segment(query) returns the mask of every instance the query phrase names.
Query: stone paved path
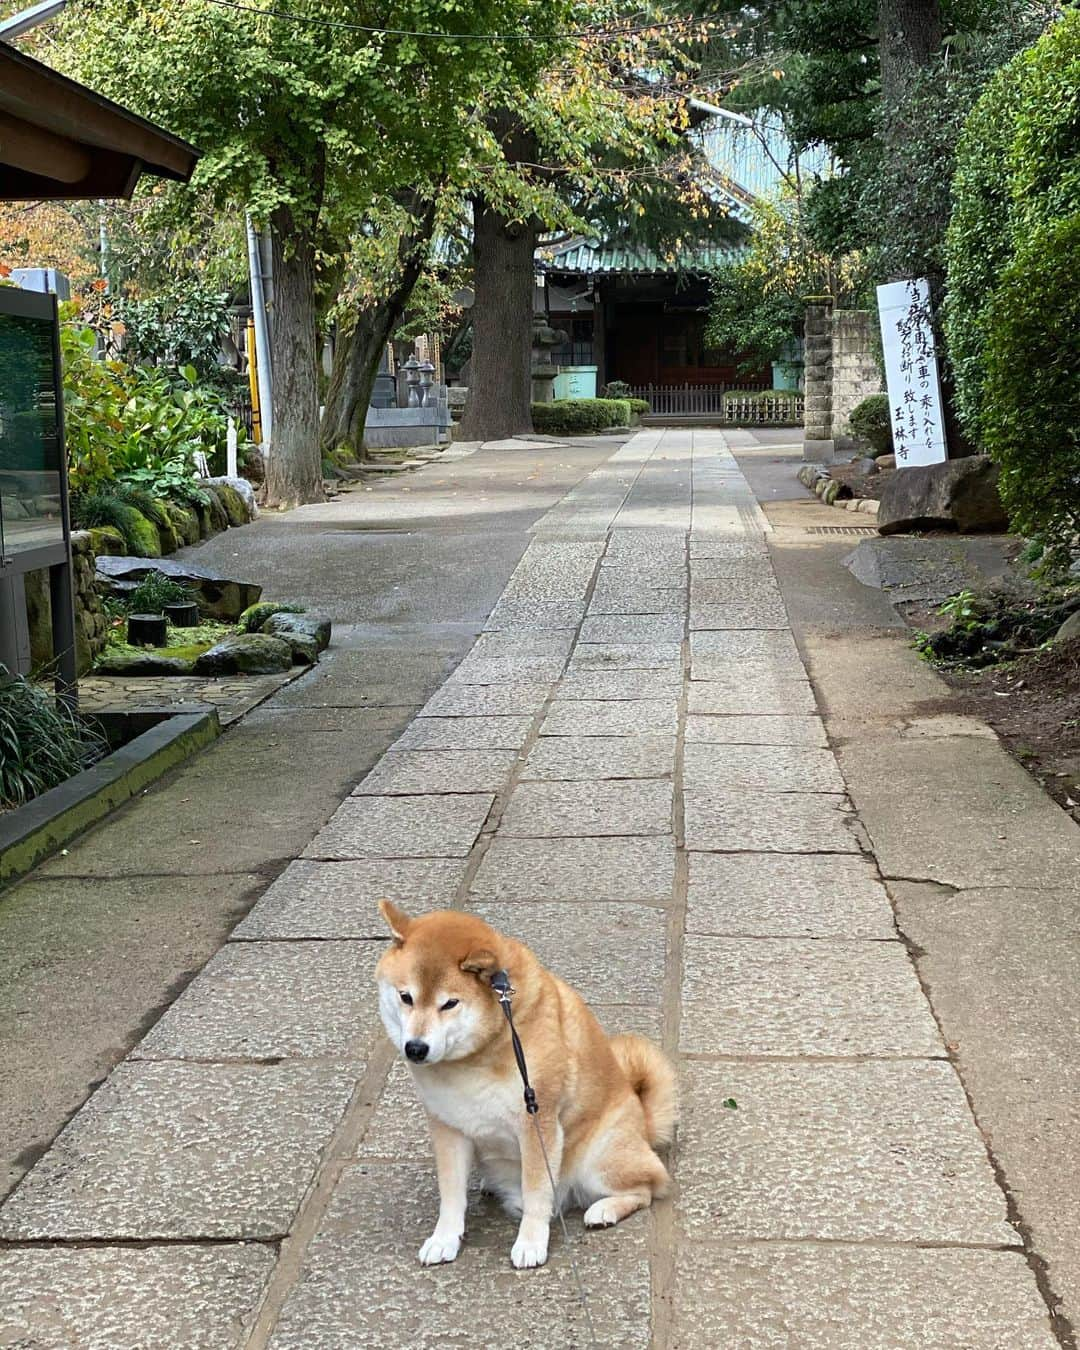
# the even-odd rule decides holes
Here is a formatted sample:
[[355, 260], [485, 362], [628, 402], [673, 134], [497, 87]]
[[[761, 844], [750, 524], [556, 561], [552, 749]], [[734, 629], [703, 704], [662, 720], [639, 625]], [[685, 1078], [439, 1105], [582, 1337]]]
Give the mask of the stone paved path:
[[370, 976], [383, 938], [374, 902], [384, 894], [415, 910], [464, 904], [523, 939], [591, 1001], [606, 1026], [656, 1035], [681, 1062], [683, 1118], [673, 1155], [675, 1199], [604, 1234], [570, 1226], [601, 1344], [607, 1347], [1004, 1347], [1040, 1350], [1057, 1344], [1003, 1194], [892, 917], [889, 900], [849, 805], [769, 564], [761, 515], [719, 432], [645, 431], [621, 448], [546, 515], [475, 648], [358, 789], [260, 901], [223, 949], [74, 1119], [0, 1212], [0, 1346], [175, 1347], [575, 1347], [589, 1344], [562, 1242], [543, 1271], [514, 1273], [507, 1261], [513, 1224], [476, 1197], [467, 1244], [455, 1266], [421, 1270], [414, 1257], [436, 1214], [435, 1186], [421, 1116], [378, 1028]]

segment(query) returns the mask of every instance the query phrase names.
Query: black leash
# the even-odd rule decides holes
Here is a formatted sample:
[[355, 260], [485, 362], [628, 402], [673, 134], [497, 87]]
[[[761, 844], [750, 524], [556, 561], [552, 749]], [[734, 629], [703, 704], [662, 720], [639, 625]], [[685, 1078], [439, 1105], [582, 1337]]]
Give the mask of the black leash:
[[541, 1150], [552, 1191], [552, 1199], [562, 1230], [568, 1258], [576, 1282], [591, 1345], [599, 1347], [584, 1284], [573, 1253], [573, 1244], [565, 1220], [547, 1150], [537, 1118], [539, 1108], [534, 1090], [530, 1084], [524, 1050], [514, 1024], [511, 1002], [515, 991], [511, 984], [506, 970], [494, 971], [490, 979], [491, 986], [496, 993], [508, 1023], [514, 1055], [523, 1084], [523, 1094], [526, 1110], [532, 1121]]

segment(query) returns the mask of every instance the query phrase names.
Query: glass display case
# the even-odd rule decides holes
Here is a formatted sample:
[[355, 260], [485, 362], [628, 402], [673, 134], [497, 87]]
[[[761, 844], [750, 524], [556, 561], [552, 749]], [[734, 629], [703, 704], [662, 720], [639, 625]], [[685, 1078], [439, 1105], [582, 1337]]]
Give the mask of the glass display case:
[[21, 627], [25, 624], [23, 576], [28, 572], [49, 569], [55, 658], [59, 683], [69, 685], [74, 681], [74, 639], [71, 600], [70, 549], [58, 321], [55, 296], [0, 285], [0, 590], [0, 663], [24, 674], [27, 659]]

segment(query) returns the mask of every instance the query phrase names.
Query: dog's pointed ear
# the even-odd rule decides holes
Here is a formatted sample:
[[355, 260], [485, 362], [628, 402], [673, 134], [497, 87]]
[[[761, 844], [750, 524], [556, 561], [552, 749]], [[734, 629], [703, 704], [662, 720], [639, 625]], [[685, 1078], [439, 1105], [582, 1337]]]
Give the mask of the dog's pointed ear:
[[490, 982], [490, 977], [499, 967], [498, 957], [489, 950], [484, 948], [478, 948], [470, 952], [460, 964], [460, 968], [463, 972], [476, 974], [482, 981]]
[[395, 941], [399, 943], [404, 943], [412, 923], [411, 918], [385, 898], [379, 900], [378, 905], [380, 913], [387, 924]]

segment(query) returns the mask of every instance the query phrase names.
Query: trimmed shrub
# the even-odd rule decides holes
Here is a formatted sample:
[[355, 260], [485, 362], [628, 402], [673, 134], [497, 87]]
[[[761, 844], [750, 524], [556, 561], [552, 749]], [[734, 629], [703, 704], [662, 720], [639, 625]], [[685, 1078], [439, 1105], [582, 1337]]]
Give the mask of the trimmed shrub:
[[1003, 274], [988, 309], [985, 386], [987, 413], [983, 434], [984, 447], [1000, 466], [999, 489], [1015, 528], [1026, 534], [1040, 534], [1047, 542], [1067, 545], [1080, 528], [1080, 360], [1075, 339], [1080, 330], [1080, 213], [1070, 218], [1048, 222], [1031, 234]]
[[868, 443], [876, 456], [893, 453], [891, 412], [887, 393], [877, 393], [864, 398], [849, 414], [848, 423], [853, 436]]
[[630, 398], [628, 401], [630, 405], [631, 415], [637, 417], [648, 415], [651, 411], [651, 406], [647, 400], [636, 398]]
[[599, 432], [611, 427], [625, 427], [630, 425], [631, 408], [629, 400], [620, 399], [569, 399], [532, 404], [533, 425], [537, 432], [556, 435], [585, 435]]
[[1076, 407], [1080, 392], [1080, 349], [1077, 345], [1080, 223], [1080, 10], [1070, 9], [1035, 43], [1006, 65], [989, 85], [969, 117], [959, 147], [953, 187], [955, 202], [947, 239], [946, 338], [956, 381], [958, 410], [968, 435], [1000, 465], [1002, 497], [1017, 528], [1062, 543], [1080, 520]]

